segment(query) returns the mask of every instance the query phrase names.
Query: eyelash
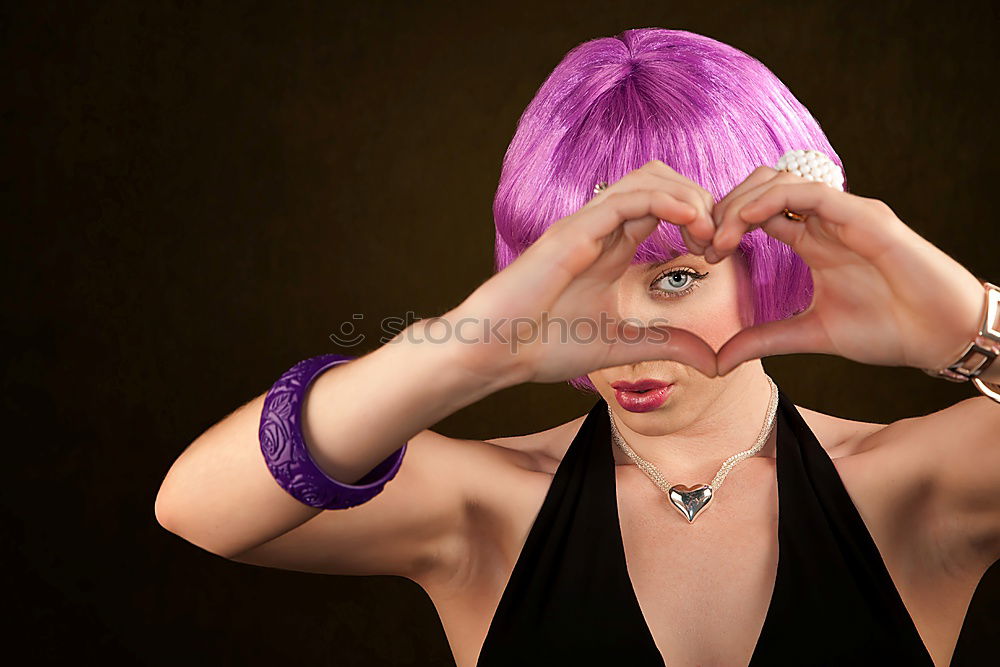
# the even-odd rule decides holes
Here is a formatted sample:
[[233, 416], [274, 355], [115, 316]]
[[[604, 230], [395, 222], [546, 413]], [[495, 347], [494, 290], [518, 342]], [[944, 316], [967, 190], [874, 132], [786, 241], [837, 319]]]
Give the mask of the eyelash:
[[[685, 296], [701, 285], [700, 281], [707, 276], [710, 272], [700, 273], [692, 269], [683, 269], [673, 268], [662, 273], [654, 280], [650, 286], [651, 290], [658, 295], [657, 298], [675, 299]], [[665, 278], [674, 274], [681, 274], [689, 276], [693, 279], [690, 285], [676, 292], [672, 292], [654, 287], [658, 283]]]

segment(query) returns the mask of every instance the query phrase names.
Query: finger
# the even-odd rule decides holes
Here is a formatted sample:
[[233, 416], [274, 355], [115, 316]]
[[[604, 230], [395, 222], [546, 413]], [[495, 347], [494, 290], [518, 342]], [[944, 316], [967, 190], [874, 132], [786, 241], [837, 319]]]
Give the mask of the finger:
[[[629, 192], [619, 192], [611, 195], [596, 207], [579, 213], [564, 229], [558, 245], [568, 248], [584, 248], [577, 251], [588, 266], [599, 262], [604, 268], [613, 267], [621, 274], [634, 256], [636, 247], [647, 238], [663, 219], [677, 225], [691, 224], [697, 218], [697, 211], [688, 204], [661, 190], [636, 190]], [[580, 273], [586, 267], [580, 267]]]
[[[636, 220], [629, 220], [622, 225], [623, 234], [611, 233], [605, 240], [605, 250], [586, 272], [588, 278], [596, 278], [604, 282], [609, 282], [621, 276], [633, 259], [637, 248], [662, 221], [652, 214]], [[686, 219], [673, 216], [665, 220], [679, 227], [683, 239], [691, 254], [701, 254], [704, 248], [688, 234], [689, 225], [697, 224], [698, 216], [691, 217], [694, 207], [692, 207]]]
[[690, 254], [695, 255], [703, 255], [705, 251], [706, 246], [692, 236], [692, 228], [688, 226], [683, 226], [679, 228], [683, 240]]
[[711, 238], [715, 230], [715, 224], [711, 216], [711, 211], [714, 201], [712, 195], [698, 184], [675, 171], [660, 160], [651, 160], [638, 169], [632, 171], [591, 199], [587, 206], [598, 202], [613, 193], [645, 189], [665, 190], [680, 200], [688, 203], [698, 211], [698, 219], [691, 224], [690, 236], [698, 241], [698, 245], [703, 247]]
[[617, 339], [610, 347], [604, 367], [611, 367], [653, 360], [673, 360], [694, 368], [708, 377], [716, 377], [716, 357], [714, 349], [696, 334], [682, 329], [660, 325], [647, 327], [640, 327], [624, 323], [619, 330]]
[[732, 253], [744, 235], [754, 229], [755, 225], [741, 218], [739, 213], [746, 204], [757, 199], [765, 192], [774, 187], [777, 183], [786, 182], [790, 179], [807, 182], [803, 177], [766, 167], [754, 171], [754, 182], [744, 184], [740, 193], [727, 195], [727, 201], [715, 212], [717, 227], [712, 243], [714, 256], [717, 262]]
[[[578, 216], [572, 216], [572, 223], [565, 227], [567, 236], [572, 236], [576, 242], [586, 241], [597, 245], [618, 227], [631, 220], [639, 220], [648, 216], [680, 226], [692, 224], [697, 218], [697, 210], [689, 204], [664, 191], [656, 189], [614, 193], [610, 195], [599, 205], [593, 208], [581, 211]], [[642, 235], [640, 242], [646, 238], [657, 225], [637, 225], [630, 228], [637, 236]]]
[[787, 182], [777, 183], [742, 204], [738, 217], [746, 222], [761, 222], [787, 208], [800, 213], [816, 213], [829, 222], [838, 223], [847, 222], [852, 214], [863, 214], [861, 198], [839, 191], [819, 181], [808, 181], [803, 179], [799, 182]]
[[[578, 275], [578, 279], [596, 281], [602, 284], [610, 283], [622, 275], [634, 257], [638, 247], [662, 221], [652, 215], [636, 220], [625, 221], [621, 229], [621, 233], [613, 232], [605, 240], [605, 249], [594, 263]], [[679, 228], [691, 255], [702, 254], [705, 250], [687, 233], [688, 227], [683, 225]]]
[[[637, 190], [637, 191], [613, 193], [597, 205], [554, 223], [543, 237], [525, 251], [536, 248], [535, 254], [543, 254], [543, 259], [522, 270], [536, 272], [538, 281], [546, 281], [550, 289], [562, 291], [572, 280], [585, 276], [606, 283], [619, 278], [629, 266], [639, 244], [665, 219], [681, 225], [691, 223], [697, 212], [687, 204], [660, 190]], [[563, 269], [561, 282], [549, 276], [553, 265]], [[530, 275], [522, 280], [530, 280]]]
[[686, 239], [691, 238], [702, 249], [709, 243], [715, 232], [715, 222], [712, 217], [712, 212], [715, 202], [711, 193], [697, 183], [672, 169], [657, 159], [644, 166], [644, 169], [649, 169], [650, 173], [660, 176], [678, 188], [670, 190], [674, 195], [690, 204], [698, 210], [698, 217], [690, 226], [681, 229], [683, 235], [687, 229], [685, 243], [690, 247]]
[[621, 227], [605, 237], [603, 250], [596, 260], [588, 267], [578, 274], [577, 280], [593, 280], [603, 284], [611, 283], [622, 275], [631, 262], [639, 245], [662, 222], [652, 214], [639, 219], [626, 221]]
[[833, 354], [832, 346], [818, 319], [808, 308], [805, 312], [788, 319], [769, 322], [741, 330], [728, 340], [719, 350], [717, 363], [718, 375], [724, 375], [746, 361], [776, 355], [799, 353], [812, 353]]
[[807, 236], [808, 232], [807, 226], [803, 222], [790, 220], [781, 213], [769, 218], [759, 225], [756, 224], [748, 226], [755, 228], [759, 226], [770, 236], [784, 243], [797, 252], [801, 249], [803, 239]]
[[[813, 216], [827, 224], [823, 227], [841, 243], [865, 259], [878, 266], [900, 242], [901, 237], [909, 229], [883, 202], [838, 190], [820, 182], [807, 181], [776, 184], [766, 189], [757, 197], [741, 205], [738, 217], [748, 223], [761, 223], [781, 214], [785, 208], [804, 215]], [[780, 232], [785, 227], [778, 225], [769, 225]]]
[[716, 229], [721, 226], [725, 213], [737, 199], [751, 191], [756, 191], [759, 186], [773, 179], [780, 172], [768, 166], [760, 166], [755, 169], [747, 176], [745, 180], [728, 193], [712, 207], [712, 216]]
[[592, 207], [584, 207], [574, 214], [556, 221], [504, 271], [508, 279], [530, 285], [540, 299], [555, 299], [572, 282], [588, 270], [603, 282], [611, 282], [622, 275], [634, 256], [637, 247], [663, 219], [679, 225], [690, 224], [697, 216], [697, 211], [688, 204], [661, 190], [639, 190], [611, 194]]

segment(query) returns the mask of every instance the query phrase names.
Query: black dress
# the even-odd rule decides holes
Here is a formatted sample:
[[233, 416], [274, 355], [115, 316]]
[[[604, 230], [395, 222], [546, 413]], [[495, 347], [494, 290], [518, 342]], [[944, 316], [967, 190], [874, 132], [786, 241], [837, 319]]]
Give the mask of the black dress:
[[[617, 509], [615, 466], [606, 401], [600, 399], [590, 411], [559, 465], [499, 603], [479, 657], [478, 666], [591, 664], [664, 665], [664, 661], [645, 622], [628, 574]], [[779, 559], [772, 597], [750, 665], [899, 665], [930, 666], [934, 665], [891, 579], [872, 537], [843, 485], [832, 462], [790, 399], [778, 388], [776, 460], [779, 507], [778, 526]]]

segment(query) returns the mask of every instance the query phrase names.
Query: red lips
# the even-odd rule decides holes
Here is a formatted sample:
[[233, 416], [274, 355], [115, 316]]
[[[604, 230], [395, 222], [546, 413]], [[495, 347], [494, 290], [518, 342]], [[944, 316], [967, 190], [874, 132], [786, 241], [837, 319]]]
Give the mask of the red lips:
[[652, 379], [643, 379], [635, 382], [621, 381], [612, 382], [610, 386], [617, 391], [639, 392], [658, 389], [671, 385], [671, 383], [664, 382]]
[[674, 384], [652, 379], [643, 379], [635, 382], [617, 381], [610, 385], [615, 391], [615, 397], [619, 404], [626, 410], [637, 413], [648, 412], [658, 409], [666, 402], [673, 390]]

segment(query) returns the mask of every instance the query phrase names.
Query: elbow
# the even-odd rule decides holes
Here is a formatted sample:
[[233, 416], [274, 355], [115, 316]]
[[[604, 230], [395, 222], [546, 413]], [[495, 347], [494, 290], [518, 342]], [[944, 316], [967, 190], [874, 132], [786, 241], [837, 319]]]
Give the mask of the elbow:
[[197, 522], [185, 521], [177, 517], [183, 516], [183, 512], [178, 512], [176, 503], [167, 500], [168, 496], [161, 489], [154, 502], [154, 515], [157, 523], [168, 532], [197, 547], [207, 552], [225, 559], [230, 560], [243, 553], [246, 549], [234, 549], [229, 545], [221, 543], [216, 537], [209, 539], [205, 530], [196, 527]]
[[157, 494], [154, 504], [154, 515], [157, 522], [161, 527], [172, 533], [178, 534], [174, 526], [173, 518], [163, 492], [163, 487], [161, 486], [160, 490]]

